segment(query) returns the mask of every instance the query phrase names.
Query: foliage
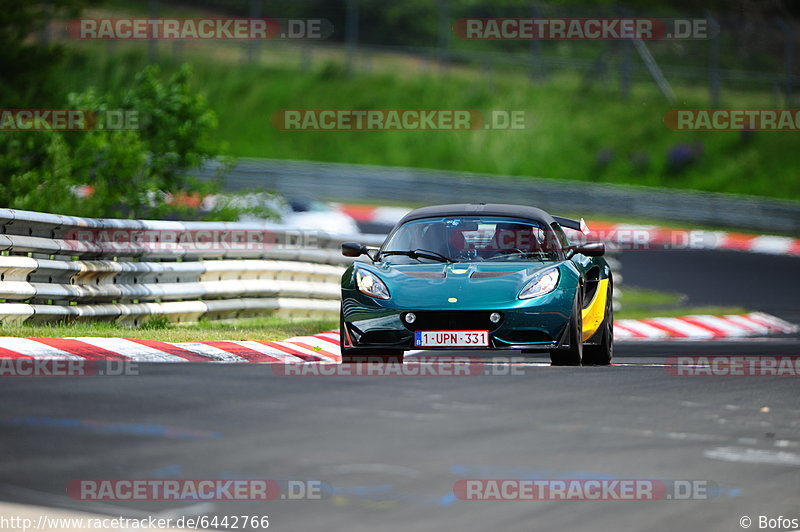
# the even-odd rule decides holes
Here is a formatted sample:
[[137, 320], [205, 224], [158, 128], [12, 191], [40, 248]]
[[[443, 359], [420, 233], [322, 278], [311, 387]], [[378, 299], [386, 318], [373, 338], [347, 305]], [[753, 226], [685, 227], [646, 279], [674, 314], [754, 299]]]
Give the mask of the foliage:
[[[135, 76], [132, 85], [117, 98], [112, 94], [100, 94], [93, 88], [67, 95], [64, 109], [91, 110], [99, 118], [94, 128], [84, 131], [5, 132], [0, 141], [4, 149], [0, 161], [0, 204], [22, 209], [86, 216], [158, 217], [177, 208], [166, 203], [167, 192], [188, 191], [213, 192], [215, 182], [201, 184], [186, 174], [189, 170], [218, 155], [222, 148], [213, 135], [218, 121], [204, 96], [192, 90], [190, 69], [185, 65], [164, 81], [157, 66], [147, 67]], [[85, 184], [91, 186], [92, 194], [81, 198], [76, 191]], [[113, 117], [126, 116], [126, 122], [120, 130]]]
[[[490, 79], [476, 71], [454, 71], [442, 76], [438, 72], [418, 73], [402, 62], [390, 73], [379, 71], [346, 74], [339, 61], [315, 61], [310, 69], [298, 69], [296, 64], [245, 67], [186, 54], [193, 62], [193, 69], [220, 121], [217, 135], [229, 143], [231, 156], [305, 160], [412, 167], [663, 187], [768, 196], [800, 200], [800, 180], [796, 179], [800, 161], [794, 134], [783, 132], [684, 132], [671, 130], [664, 125], [663, 116], [677, 105], [668, 103], [653, 84], [638, 84], [629, 100], [620, 97], [614, 87], [583, 87], [576, 77], [554, 76], [544, 83], [531, 83], [525, 73], [496, 69]], [[269, 119], [279, 109], [299, 109], [437, 109], [524, 110], [527, 122], [524, 130], [424, 131], [279, 131]], [[121, 52], [117, 56], [73, 58], [63, 76], [65, 86], [76, 87], [88, 83], [118, 92], [147, 59], [145, 53]], [[722, 106], [729, 108], [772, 108], [772, 92], [726, 90]], [[707, 95], [703, 87], [675, 85], [681, 108], [707, 108]], [[160, 60], [164, 69], [173, 68], [174, 62], [166, 56]]]
[[0, 102], [13, 103], [13, 107], [23, 107], [33, 102], [46, 107], [58, 94], [58, 79], [51, 67], [58, 63], [62, 55], [61, 47], [47, 42], [46, 23], [53, 18], [68, 18], [77, 16], [81, 9], [89, 5], [96, 4], [98, 0], [27, 0], [23, 1], [5, 0], [0, 3], [0, 50], [0, 70], [3, 74], [3, 79], [0, 85]]

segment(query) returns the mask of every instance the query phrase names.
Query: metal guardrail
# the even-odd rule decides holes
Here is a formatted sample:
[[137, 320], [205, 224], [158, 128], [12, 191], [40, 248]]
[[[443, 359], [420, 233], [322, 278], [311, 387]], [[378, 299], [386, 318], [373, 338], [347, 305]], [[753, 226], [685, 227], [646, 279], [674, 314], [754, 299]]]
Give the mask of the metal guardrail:
[[[800, 202], [734, 195], [673, 190], [653, 187], [627, 186], [581, 182], [405, 168], [282, 160], [241, 158], [226, 179], [225, 185], [229, 190], [256, 189], [273, 189], [290, 197], [299, 195], [323, 199], [349, 201], [398, 201], [427, 204], [465, 202], [525, 203], [563, 214], [626, 216], [777, 233], [800, 234]], [[211, 176], [218, 165], [212, 163], [200, 171], [200, 176]]]
[[114, 321], [129, 325], [140, 325], [151, 316], [161, 315], [176, 323], [192, 322], [201, 319], [233, 319], [271, 312], [292, 316], [332, 318], [338, 315], [340, 277], [348, 260], [339, 253], [342, 241], [359, 240], [371, 245], [378, 245], [384, 238], [379, 235], [336, 235], [298, 230], [273, 224], [258, 225], [238, 223], [149, 221], [109, 219], [90, 219], [0, 208], [0, 323], [80, 321]]
[[[298, 230], [272, 224], [258, 225], [241, 223], [90, 219], [0, 208], [0, 323], [7, 324], [88, 321], [111, 321], [139, 327], [153, 316], [164, 316], [172, 323], [190, 323], [202, 319], [235, 319], [273, 313], [295, 317], [335, 318], [339, 313], [340, 278], [349, 260], [340, 254], [341, 242], [355, 240], [371, 246], [381, 245], [384, 235], [336, 235]], [[619, 263], [609, 256], [620, 284]]]

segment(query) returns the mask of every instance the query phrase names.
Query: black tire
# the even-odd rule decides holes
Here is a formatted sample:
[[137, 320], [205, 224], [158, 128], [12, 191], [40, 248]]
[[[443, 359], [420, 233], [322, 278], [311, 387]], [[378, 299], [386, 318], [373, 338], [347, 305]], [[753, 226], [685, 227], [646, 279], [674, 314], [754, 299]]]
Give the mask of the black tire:
[[600, 342], [598, 345], [585, 345], [583, 353], [583, 365], [609, 365], [613, 357], [613, 345], [614, 341], [613, 336], [613, 286], [609, 281], [605, 314], [605, 319], [602, 326]]
[[403, 350], [378, 350], [366, 348], [352, 347], [344, 347], [345, 343], [344, 324], [342, 312], [340, 310], [340, 350], [343, 364], [356, 363], [402, 363], [404, 358], [404, 354]]
[[578, 288], [569, 325], [569, 347], [567, 348], [552, 350], [550, 353], [551, 365], [556, 366], [577, 366], [581, 365], [583, 354], [582, 327], [582, 287]]

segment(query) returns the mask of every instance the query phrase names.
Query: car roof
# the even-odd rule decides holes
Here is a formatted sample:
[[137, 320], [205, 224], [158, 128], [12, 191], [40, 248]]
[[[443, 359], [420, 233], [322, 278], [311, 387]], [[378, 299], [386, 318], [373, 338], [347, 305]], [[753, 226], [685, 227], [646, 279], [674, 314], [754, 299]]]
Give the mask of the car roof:
[[549, 226], [555, 221], [550, 214], [539, 208], [528, 206], [508, 204], [449, 204], [424, 207], [414, 210], [403, 217], [397, 225], [401, 225], [409, 221], [427, 218], [458, 216], [506, 216], [534, 220], [544, 222]]

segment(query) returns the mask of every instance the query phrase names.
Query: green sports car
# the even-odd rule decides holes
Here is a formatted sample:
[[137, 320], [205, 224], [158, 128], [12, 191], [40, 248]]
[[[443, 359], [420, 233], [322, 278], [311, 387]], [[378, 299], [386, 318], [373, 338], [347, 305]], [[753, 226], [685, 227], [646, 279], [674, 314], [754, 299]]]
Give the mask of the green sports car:
[[379, 249], [369, 248], [355, 242], [341, 245], [344, 256], [369, 258], [355, 261], [343, 274], [340, 328], [342, 360], [346, 363], [371, 360], [402, 361], [405, 350], [518, 349], [525, 353], [548, 352], [553, 365], [607, 365], [611, 362], [613, 347], [612, 273], [604, 257], [604, 244], [569, 240], [563, 227], [589, 233], [583, 222], [552, 216], [539, 208], [500, 204], [456, 204], [426, 207], [410, 212], [395, 226]]

